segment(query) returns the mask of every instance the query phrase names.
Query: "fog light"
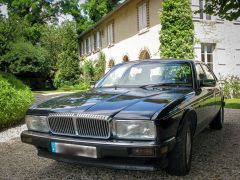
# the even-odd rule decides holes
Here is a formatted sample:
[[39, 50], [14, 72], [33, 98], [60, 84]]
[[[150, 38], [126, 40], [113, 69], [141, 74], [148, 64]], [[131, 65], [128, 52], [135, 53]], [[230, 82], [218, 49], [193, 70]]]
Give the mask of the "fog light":
[[133, 148], [131, 151], [131, 155], [136, 156], [152, 156], [150, 157], [154, 156], [154, 149], [150, 148]]

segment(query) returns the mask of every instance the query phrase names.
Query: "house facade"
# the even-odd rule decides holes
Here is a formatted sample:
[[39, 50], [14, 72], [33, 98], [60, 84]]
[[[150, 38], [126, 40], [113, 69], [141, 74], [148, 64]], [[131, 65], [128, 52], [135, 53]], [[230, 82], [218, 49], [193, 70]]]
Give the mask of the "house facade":
[[[159, 13], [161, 9], [162, 0], [125, 0], [122, 4], [89, 29], [81, 34], [79, 37], [80, 56], [92, 60], [97, 59], [101, 50], [106, 55], [106, 66], [107, 70], [116, 64], [129, 61], [141, 59], [158, 59], [162, 56], [159, 51], [160, 43], [159, 39], [161, 26], [160, 22]], [[199, 41], [195, 46], [195, 59], [206, 62], [213, 70], [218, 77], [225, 77], [229, 75], [235, 75], [240, 76], [240, 19], [231, 22], [217, 17], [208, 15], [200, 11], [198, 14], [193, 13], [193, 17], [195, 29], [195, 38]], [[191, 4], [193, 12], [204, 7], [204, 0], [192, 0]]]

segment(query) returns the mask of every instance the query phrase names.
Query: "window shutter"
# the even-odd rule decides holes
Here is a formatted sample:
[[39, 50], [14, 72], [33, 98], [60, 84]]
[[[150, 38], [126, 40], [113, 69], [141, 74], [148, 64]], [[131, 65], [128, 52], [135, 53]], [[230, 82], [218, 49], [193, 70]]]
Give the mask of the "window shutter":
[[112, 23], [108, 25], [108, 33], [107, 31], [108, 39], [108, 45], [112, 45], [114, 42], [114, 24], [112, 21]]
[[84, 54], [87, 54], [87, 39], [85, 39], [84, 42]]
[[84, 42], [82, 40], [81, 45], [81, 56], [85, 55], [84, 54]]
[[142, 8], [142, 29], [143, 29], [147, 27], [147, 3], [143, 3]]
[[147, 21], [147, 27], [151, 26], [150, 25], [150, 16], [149, 5], [149, 1], [147, 1], [146, 3], [146, 7]]
[[110, 45], [110, 25], [108, 25], [107, 30], [107, 35], [108, 45]]
[[138, 20], [139, 24], [138, 27], [139, 25], [139, 30], [142, 30], [143, 28], [143, 10], [141, 4], [138, 8], [138, 12], [139, 22]]
[[94, 34], [91, 36], [91, 52], [95, 51], [95, 47]]
[[112, 40], [111, 44], [114, 44], [115, 40], [114, 31], [114, 22], [112, 22]]

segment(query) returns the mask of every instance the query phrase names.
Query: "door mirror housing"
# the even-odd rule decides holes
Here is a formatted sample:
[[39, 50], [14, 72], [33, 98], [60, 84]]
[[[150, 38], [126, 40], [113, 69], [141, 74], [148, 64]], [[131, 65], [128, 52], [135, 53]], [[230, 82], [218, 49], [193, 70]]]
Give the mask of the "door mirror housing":
[[96, 81], [90, 81], [90, 87], [93, 88], [95, 87]]
[[201, 87], [212, 87], [216, 86], [216, 80], [212, 79], [207, 79], [203, 80], [199, 80], [200, 86]]

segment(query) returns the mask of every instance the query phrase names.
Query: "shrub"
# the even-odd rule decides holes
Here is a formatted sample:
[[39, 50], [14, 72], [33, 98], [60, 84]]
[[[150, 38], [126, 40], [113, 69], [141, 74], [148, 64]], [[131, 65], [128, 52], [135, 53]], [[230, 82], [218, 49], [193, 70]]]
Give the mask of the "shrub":
[[25, 85], [19, 80], [16, 79], [13, 75], [5, 73], [0, 72], [0, 110], [1, 108], [0, 115], [0, 129], [8, 127], [11, 125], [15, 124], [20, 121], [23, 117], [24, 118], [25, 113], [34, 100], [33, 95], [29, 88]]
[[54, 81], [54, 85], [57, 89], [58, 88], [65, 86], [71, 86], [77, 84], [79, 81], [80, 76], [81, 72], [79, 66], [78, 49], [77, 38], [77, 34], [75, 26], [76, 25], [72, 22], [64, 22], [60, 29], [59, 28], [59, 32], [61, 35], [61, 52], [58, 56], [57, 67], [57, 71], [55, 75]]
[[105, 54], [101, 52], [100, 51], [99, 57], [95, 64], [95, 73], [94, 80], [96, 81], [100, 79], [105, 73], [106, 61]]
[[16, 42], [11, 44], [11, 47], [9, 52], [5, 54], [2, 58], [2, 61], [7, 64], [8, 64], [8, 68], [7, 70], [12, 73], [17, 75], [28, 74], [40, 74], [40, 76], [45, 76], [49, 74], [50, 68], [50, 63], [48, 60], [48, 52], [43, 48], [37, 45], [34, 46], [32, 43], [28, 42]]
[[105, 54], [101, 52], [100, 51], [98, 59], [94, 61], [92, 60], [82, 59], [83, 63], [82, 67], [83, 75], [83, 79], [89, 81], [98, 81], [105, 73], [105, 67], [106, 65]]
[[95, 72], [95, 66], [93, 61], [91, 60], [85, 60], [82, 67], [83, 73], [83, 79], [86, 81], [92, 81], [94, 80]]
[[192, 17], [192, 13], [190, 5], [189, 0], [164, 0], [162, 4], [162, 9], [160, 13], [160, 19], [162, 27], [160, 33], [160, 52], [161, 58], [179, 58], [194, 59], [194, 25]]
[[225, 98], [227, 99], [240, 98], [240, 78], [236, 76], [232, 76], [234, 75], [230, 76], [223, 80], [222, 85]]

